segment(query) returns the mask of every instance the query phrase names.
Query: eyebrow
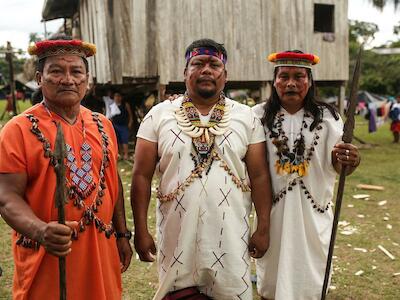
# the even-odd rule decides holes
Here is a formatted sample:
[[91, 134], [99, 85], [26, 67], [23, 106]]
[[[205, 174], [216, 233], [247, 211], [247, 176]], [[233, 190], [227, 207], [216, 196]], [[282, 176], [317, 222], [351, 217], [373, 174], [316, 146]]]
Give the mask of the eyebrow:
[[[49, 68], [63, 68], [65, 67], [58, 63], [50, 63], [48, 67]], [[68, 65], [72, 68], [83, 68], [85, 67], [80, 64], [76, 64], [72, 63]]]

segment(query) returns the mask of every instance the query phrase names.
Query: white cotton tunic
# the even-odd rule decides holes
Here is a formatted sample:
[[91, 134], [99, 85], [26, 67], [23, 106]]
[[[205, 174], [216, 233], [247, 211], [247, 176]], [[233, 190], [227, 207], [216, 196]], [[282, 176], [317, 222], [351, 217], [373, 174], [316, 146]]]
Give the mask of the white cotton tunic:
[[[317, 211], [299, 184], [293, 186], [292, 190], [288, 190], [288, 183], [298, 176], [297, 173], [288, 175], [278, 175], [275, 169], [275, 163], [278, 158], [277, 150], [269, 136], [270, 132], [265, 126], [267, 143], [269, 166], [274, 195], [285, 188], [287, 194], [272, 206], [270, 224], [270, 246], [263, 258], [257, 260], [257, 285], [259, 294], [266, 298], [280, 300], [305, 300], [320, 299], [321, 295], [333, 220], [333, 214], [330, 208], [323, 213]], [[303, 177], [303, 182], [313, 198], [320, 206], [325, 207], [332, 200], [336, 175], [331, 160], [331, 152], [335, 144], [340, 141], [343, 131], [343, 120], [335, 120], [329, 111], [325, 108], [323, 112], [322, 128], [319, 132], [318, 143], [311, 159], [307, 175]], [[288, 146], [292, 151], [294, 142], [300, 133], [304, 113], [303, 109], [294, 114], [290, 114], [281, 107], [284, 117], [282, 127], [288, 138]], [[309, 129], [313, 119], [309, 117], [305, 119], [308, 128], [303, 128], [306, 150], [310, 148], [314, 134]], [[264, 112], [264, 104], [259, 104], [252, 109], [258, 117], [262, 119]]]
[[[243, 299], [252, 299], [252, 288], [250, 280], [250, 259], [247, 247], [250, 231], [249, 216], [252, 204], [249, 192], [244, 192], [233, 183], [232, 179], [220, 165], [220, 161], [214, 161], [208, 174], [204, 172], [201, 179], [197, 179], [182, 193], [178, 195], [177, 199], [169, 202], [157, 202], [157, 231], [159, 287], [154, 298], [156, 300], [162, 299], [168, 292], [197, 285], [201, 291], [211, 297], [222, 300]], [[138, 137], [158, 144], [159, 163], [157, 167], [160, 177], [159, 188], [163, 195], [170, 193], [191, 174], [194, 164], [190, 155], [192, 148], [192, 139], [178, 128], [173, 112], [180, 107], [183, 97], [172, 102], [165, 101], [152, 108], [145, 117], [138, 132]], [[265, 135], [261, 124], [249, 107], [226, 98], [226, 104], [230, 109], [230, 126], [224, 134], [215, 138], [215, 147], [236, 176], [249, 184], [244, 158], [249, 145], [265, 141]]]

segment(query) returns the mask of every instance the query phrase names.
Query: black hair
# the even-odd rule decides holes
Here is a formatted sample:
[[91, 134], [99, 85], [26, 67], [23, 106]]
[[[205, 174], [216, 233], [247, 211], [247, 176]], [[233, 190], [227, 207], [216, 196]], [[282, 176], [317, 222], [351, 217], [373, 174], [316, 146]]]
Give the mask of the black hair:
[[211, 48], [217, 50], [217, 51], [222, 53], [227, 60], [227, 52], [223, 44], [218, 43], [215, 41], [211, 39], [205, 38], [202, 39], [196, 40], [191, 43], [186, 49], [185, 53], [185, 57], [186, 57], [188, 53], [192, 51], [196, 48], [203, 47]]
[[[311, 85], [304, 99], [304, 110], [309, 113], [310, 113], [314, 120], [313, 121], [310, 127], [310, 131], [313, 131], [316, 126], [322, 121], [323, 115], [323, 109], [327, 108], [334, 118], [338, 121], [339, 117], [335, 108], [331, 105], [318, 100], [316, 93], [315, 84], [313, 80], [312, 75], [311, 69], [307, 68], [307, 74], [310, 81]], [[266, 102], [264, 113], [262, 120], [263, 124], [267, 126], [271, 133], [274, 134], [273, 128], [274, 122], [275, 117], [279, 110], [281, 106], [280, 99], [277, 93], [276, 89], [273, 84], [270, 98]], [[279, 66], [274, 69], [274, 81], [275, 81]], [[303, 53], [302, 51], [296, 50], [285, 51], [288, 52]]]
[[41, 88], [39, 88], [33, 92], [31, 96], [31, 104], [34, 105], [39, 103], [43, 100], [43, 96]]
[[[56, 34], [47, 40], [72, 40], [72, 37], [64, 34]], [[39, 59], [37, 62], [37, 66], [36, 70], [42, 73], [43, 73], [44, 68], [46, 60], [47, 57], [46, 57]], [[89, 68], [87, 59], [84, 57], [82, 57], [82, 59], [85, 65], [86, 71], [87, 72], [89, 72]]]

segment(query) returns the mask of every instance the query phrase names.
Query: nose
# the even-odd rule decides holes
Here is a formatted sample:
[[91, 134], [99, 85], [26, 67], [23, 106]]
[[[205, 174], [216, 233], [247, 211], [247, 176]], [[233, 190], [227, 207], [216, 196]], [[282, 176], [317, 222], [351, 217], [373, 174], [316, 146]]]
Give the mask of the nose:
[[211, 67], [209, 63], [206, 63], [202, 69], [201, 72], [201, 74], [211, 74]]
[[74, 84], [73, 77], [70, 72], [66, 72], [62, 79], [60, 81], [61, 84], [66, 85], [72, 85]]
[[293, 78], [289, 78], [289, 80], [287, 82], [287, 87], [296, 87], [296, 84], [294, 79]]

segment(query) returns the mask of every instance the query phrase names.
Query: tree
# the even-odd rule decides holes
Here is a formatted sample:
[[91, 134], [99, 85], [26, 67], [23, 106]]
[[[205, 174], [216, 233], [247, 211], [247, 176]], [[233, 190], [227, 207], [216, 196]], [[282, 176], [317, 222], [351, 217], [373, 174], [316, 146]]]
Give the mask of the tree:
[[400, 22], [399, 20], [398, 24], [393, 27], [393, 32], [395, 35], [399, 35], [400, 37]]
[[367, 43], [371, 42], [374, 38], [375, 34], [379, 31], [379, 27], [374, 23], [367, 22], [354, 20], [350, 20], [349, 29], [349, 38], [350, 42], [362, 42]]
[[[400, 55], [380, 55], [370, 50], [364, 50], [362, 60], [360, 84], [360, 89], [379, 94], [396, 95], [400, 94], [400, 66]], [[349, 21], [349, 42], [350, 70], [349, 78], [351, 78], [358, 50], [362, 41], [367, 40], [372, 40], [374, 34], [378, 31], [378, 27], [372, 23], [353, 21]], [[387, 47], [393, 47], [397, 44], [393, 43]]]
[[31, 32], [29, 35], [29, 43], [34, 43], [43, 39], [42, 35], [41, 37], [37, 32]]
[[[15, 53], [16, 52], [20, 53], [23, 51], [20, 49], [14, 49], [13, 57], [14, 69], [14, 74], [22, 73], [23, 69], [23, 65], [24, 65], [26, 59], [22, 57], [18, 57]], [[9, 68], [7, 60], [6, 62], [5, 56], [0, 56], [0, 75], [1, 73], [3, 78], [8, 84], [9, 80]], [[0, 52], [2, 52], [6, 50], [5, 46], [0, 46]]]

